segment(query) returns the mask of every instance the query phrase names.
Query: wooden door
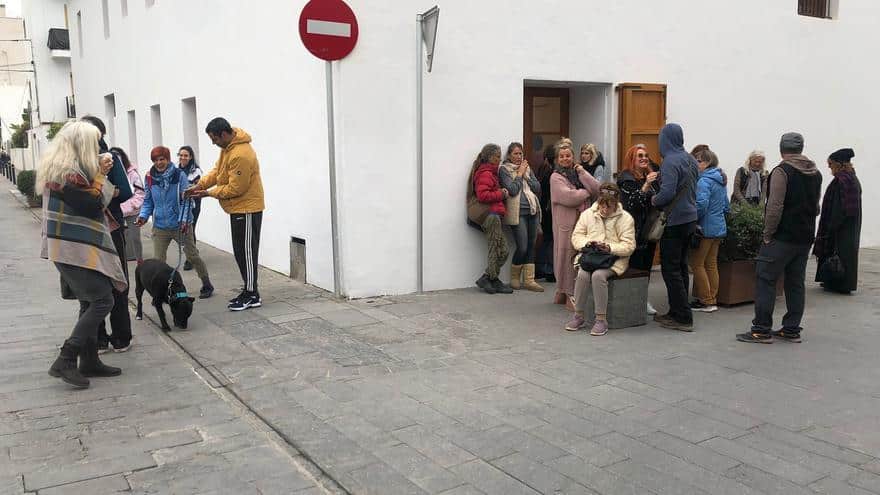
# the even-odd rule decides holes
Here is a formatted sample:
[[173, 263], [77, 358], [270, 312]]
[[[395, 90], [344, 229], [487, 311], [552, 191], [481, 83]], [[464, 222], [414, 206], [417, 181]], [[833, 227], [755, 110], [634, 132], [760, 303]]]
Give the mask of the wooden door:
[[659, 132], [666, 122], [666, 85], [658, 84], [623, 83], [616, 87], [619, 94], [619, 116], [618, 125], [619, 129], [618, 146], [618, 170], [628, 149], [635, 144], [645, 144], [651, 157], [655, 162], [660, 163], [660, 156], [658, 142]]
[[543, 88], [525, 87], [524, 92], [524, 129], [523, 133], [525, 158], [535, 167], [543, 162], [543, 152], [546, 147], [555, 145], [560, 138], [569, 136], [569, 88]]

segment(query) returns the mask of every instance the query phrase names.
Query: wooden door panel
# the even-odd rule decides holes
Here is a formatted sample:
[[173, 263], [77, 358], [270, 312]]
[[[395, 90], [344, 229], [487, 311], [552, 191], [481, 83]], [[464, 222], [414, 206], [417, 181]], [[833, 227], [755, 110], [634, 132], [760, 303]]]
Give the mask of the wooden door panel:
[[546, 147], [554, 145], [561, 137], [569, 135], [569, 90], [565, 88], [539, 88], [525, 87], [524, 92], [524, 103], [523, 142], [526, 159], [535, 165], [540, 164], [543, 159], [543, 152]]
[[651, 156], [655, 160], [659, 160], [658, 138], [660, 129], [666, 124], [666, 86], [657, 84], [624, 83], [617, 86], [619, 98], [619, 105], [618, 168], [621, 164], [626, 152], [632, 145], [641, 143], [646, 145]]

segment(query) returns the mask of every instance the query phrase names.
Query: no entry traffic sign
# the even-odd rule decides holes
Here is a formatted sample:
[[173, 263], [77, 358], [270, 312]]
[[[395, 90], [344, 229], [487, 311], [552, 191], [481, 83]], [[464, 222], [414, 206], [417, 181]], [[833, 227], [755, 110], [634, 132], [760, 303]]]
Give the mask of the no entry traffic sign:
[[301, 39], [306, 48], [315, 56], [323, 60], [330, 61], [339, 60], [350, 54], [356, 44], [358, 37], [358, 26], [356, 17], [350, 7], [342, 0], [311, 0], [304, 7], [299, 19], [299, 31]]

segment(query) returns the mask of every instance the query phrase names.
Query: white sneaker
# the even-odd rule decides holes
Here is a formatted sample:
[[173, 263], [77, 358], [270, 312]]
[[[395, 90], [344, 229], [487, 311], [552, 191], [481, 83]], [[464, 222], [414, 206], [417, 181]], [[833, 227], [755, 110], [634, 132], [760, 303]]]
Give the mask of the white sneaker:
[[657, 313], [656, 309], [652, 306], [650, 302], [647, 302], [647, 313], [649, 316], [653, 316], [657, 314]]
[[713, 312], [718, 311], [719, 308], [715, 305], [708, 305], [710, 306], [706, 306], [698, 308], [692, 308], [693, 311], [698, 312], [712, 313]]

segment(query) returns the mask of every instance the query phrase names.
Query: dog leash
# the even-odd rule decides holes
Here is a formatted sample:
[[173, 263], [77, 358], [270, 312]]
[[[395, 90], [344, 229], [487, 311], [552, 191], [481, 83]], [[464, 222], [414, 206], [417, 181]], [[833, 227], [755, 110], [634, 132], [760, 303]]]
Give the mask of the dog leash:
[[[168, 302], [170, 305], [173, 300], [188, 297], [188, 294], [184, 292], [172, 294], [171, 289], [174, 279], [175, 274], [179, 272], [183, 259], [183, 245], [185, 234], [182, 229], [179, 228], [178, 233], [178, 260], [176, 265], [169, 276], [168, 285], [166, 292], [168, 298]], [[187, 198], [183, 198], [181, 208], [182, 213], [181, 218], [185, 220], [187, 217], [187, 211], [191, 204], [192, 200]]]

